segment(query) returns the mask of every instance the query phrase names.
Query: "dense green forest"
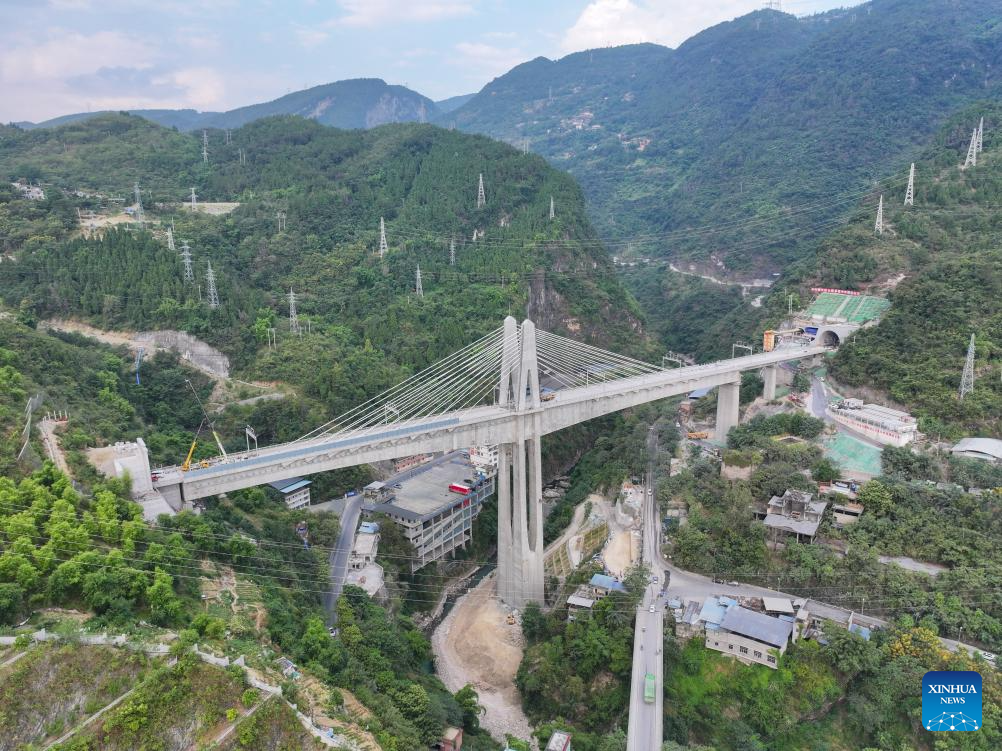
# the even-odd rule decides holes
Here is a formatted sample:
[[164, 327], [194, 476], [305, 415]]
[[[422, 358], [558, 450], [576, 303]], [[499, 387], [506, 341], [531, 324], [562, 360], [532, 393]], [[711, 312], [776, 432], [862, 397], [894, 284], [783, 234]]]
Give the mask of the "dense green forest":
[[[148, 214], [173, 219], [176, 237], [191, 244], [197, 284], [184, 285], [180, 259], [166, 250], [162, 228], [154, 232], [109, 231], [100, 238], [45, 242], [18, 251], [15, 262], [0, 266], [5, 302], [39, 316], [74, 315], [106, 327], [175, 327], [194, 333], [226, 351], [246, 375], [290, 381], [335, 411], [350, 405], [496, 327], [507, 313], [527, 311], [540, 326], [640, 350], [634, 305], [618, 282], [585, 217], [582, 200], [574, 183], [541, 160], [488, 140], [425, 126], [391, 126], [364, 132], [343, 132], [293, 118], [260, 120], [235, 132], [232, 144], [203, 166], [196, 140], [131, 116], [99, 117], [53, 130], [24, 132], [8, 128], [0, 145], [0, 171], [46, 183], [126, 194], [134, 177], [149, 185]], [[203, 200], [241, 200], [241, 207], [224, 217], [193, 214], [178, 205], [192, 183]], [[310, 322], [310, 334], [292, 340], [284, 322], [288, 290], [297, 290], [299, 316]], [[221, 306], [213, 311], [205, 305], [207, 263], [215, 270]], [[385, 215], [390, 251], [382, 261], [377, 256], [379, 219]], [[477, 178], [482, 172], [489, 197], [484, 209], [476, 210]], [[279, 350], [268, 352], [267, 328], [278, 328]], [[417, 265], [421, 265], [424, 298], [413, 295]], [[286, 212], [286, 230], [277, 233], [275, 212]], [[554, 220], [547, 219], [551, 195], [559, 209]], [[455, 238], [457, 263], [450, 265], [449, 244]], [[248, 152], [248, 166], [239, 165], [237, 148]]]
[[517, 143], [523, 141], [580, 179], [599, 230], [617, 241], [614, 252], [663, 257], [718, 255], [730, 270], [777, 269], [830, 229], [832, 221], [852, 211], [856, 196], [927, 142], [950, 111], [980, 98], [990, 98], [997, 83], [989, 72], [996, 63], [1000, 29], [996, 8], [970, 0], [946, 4], [933, 0], [875, 0], [860, 6], [801, 17], [769, 10], [757, 11], [698, 33], [674, 50], [649, 44], [582, 51], [553, 62], [542, 57], [525, 63], [488, 84], [476, 97], [440, 120]]

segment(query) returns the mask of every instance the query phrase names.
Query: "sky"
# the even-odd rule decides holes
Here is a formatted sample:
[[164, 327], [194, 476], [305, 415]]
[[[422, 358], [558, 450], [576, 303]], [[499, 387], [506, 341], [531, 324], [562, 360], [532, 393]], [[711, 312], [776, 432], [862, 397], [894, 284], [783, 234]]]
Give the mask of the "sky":
[[[175, 108], [222, 110], [269, 100], [306, 87], [348, 78], [372, 77], [407, 86], [435, 100], [476, 91], [517, 64], [541, 55], [553, 59], [583, 49], [638, 42], [652, 42], [674, 47], [700, 30], [763, 7], [763, 0], [151, 0], [0, 0], [0, 122], [27, 120], [36, 122], [63, 114], [110, 109]], [[800, 15], [856, 3], [852, 0], [784, 0], [782, 10]]]

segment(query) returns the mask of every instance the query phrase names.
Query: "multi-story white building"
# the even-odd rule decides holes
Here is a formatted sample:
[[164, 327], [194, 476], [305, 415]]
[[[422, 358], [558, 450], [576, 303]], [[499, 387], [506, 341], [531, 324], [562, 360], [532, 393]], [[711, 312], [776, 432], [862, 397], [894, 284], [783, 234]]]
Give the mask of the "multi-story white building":
[[469, 449], [470, 462], [478, 469], [482, 470], [486, 475], [495, 475], [499, 464], [499, 449], [497, 445], [482, 445], [480, 446], [474, 446]]
[[791, 639], [796, 639], [796, 631], [793, 618], [776, 618], [735, 605], [728, 608], [719, 626], [713, 629], [707, 628], [705, 646], [732, 656], [746, 662], [754, 662], [775, 669], [777, 665], [778, 655], [784, 654]]
[[915, 418], [908, 413], [874, 404], [864, 404], [860, 399], [846, 399], [829, 407], [828, 412], [832, 419], [859, 434], [882, 444], [901, 447], [913, 441], [917, 432], [917, 423]]
[[290, 479], [276, 482], [269, 483], [269, 486], [280, 493], [289, 509], [295, 509], [310, 505], [311, 500], [310, 491], [311, 481], [299, 477], [295, 477]]
[[460, 452], [456, 451], [392, 477], [384, 482], [373, 482], [364, 490], [363, 512], [367, 515], [384, 514], [401, 527], [415, 549], [416, 557], [411, 564], [412, 571], [444, 558], [458, 548], [464, 547], [472, 538], [472, 524], [487, 499], [495, 492], [495, 477], [482, 474]]

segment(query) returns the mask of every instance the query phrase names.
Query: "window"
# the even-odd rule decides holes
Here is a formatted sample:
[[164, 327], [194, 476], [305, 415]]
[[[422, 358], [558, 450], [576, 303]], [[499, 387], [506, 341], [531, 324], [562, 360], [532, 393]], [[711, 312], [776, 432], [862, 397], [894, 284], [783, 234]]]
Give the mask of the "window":
[[741, 646], [739, 650], [741, 654], [747, 654], [749, 650], [748, 649], [747, 647]]
[[755, 652], [754, 650], [754, 656], [757, 658], [761, 659], [763, 655], [762, 654], [761, 652], [756, 650]]
[[776, 664], [776, 657], [772, 655], [768, 655], [767, 657], [767, 661], [771, 664]]
[[728, 644], [728, 648], [729, 650], [733, 650], [734, 646], [733, 644]]

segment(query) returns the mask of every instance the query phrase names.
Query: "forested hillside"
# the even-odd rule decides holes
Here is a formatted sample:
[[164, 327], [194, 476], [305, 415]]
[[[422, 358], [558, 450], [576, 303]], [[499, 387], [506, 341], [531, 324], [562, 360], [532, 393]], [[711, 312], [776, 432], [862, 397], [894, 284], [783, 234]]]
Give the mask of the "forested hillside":
[[[13, 178], [33, 179], [65, 193], [79, 189], [127, 196], [134, 179], [141, 182], [152, 231], [110, 230], [97, 237], [38, 242], [15, 251], [14, 262], [0, 264], [3, 301], [30, 317], [76, 316], [105, 328], [179, 328], [195, 334], [226, 351], [245, 375], [289, 381], [336, 413], [498, 326], [506, 313], [528, 314], [542, 327], [635, 350], [644, 347], [634, 309], [588, 222], [576, 184], [540, 159], [487, 139], [425, 126], [389, 126], [369, 131], [339, 131], [296, 118], [263, 119], [234, 132], [230, 146], [214, 133], [208, 165], [201, 162], [200, 139], [158, 127], [136, 117], [113, 115], [50, 130], [24, 132], [7, 127], [0, 142], [0, 170]], [[185, 285], [180, 257], [166, 248], [163, 226], [172, 218], [177, 242], [190, 242], [197, 283]], [[237, 200], [241, 206], [223, 217], [191, 212], [179, 203], [194, 184], [200, 201]], [[289, 289], [296, 291], [299, 316], [309, 333], [291, 337], [287, 322]], [[208, 262], [215, 272], [221, 306], [213, 311], [206, 303]], [[378, 255], [380, 217], [385, 217], [389, 250], [382, 261]], [[486, 205], [477, 209], [478, 174], [484, 174]], [[278, 350], [266, 346], [270, 327], [277, 328]], [[414, 294], [418, 265], [422, 271], [423, 298]], [[284, 231], [277, 230], [276, 213], [286, 214]], [[555, 219], [548, 219], [551, 195], [556, 206]], [[450, 264], [449, 247], [455, 240], [455, 266]], [[99, 199], [73, 197], [86, 207]], [[247, 165], [240, 165], [238, 148], [247, 153]]]
[[647, 44], [577, 53], [555, 62], [538, 58], [493, 81], [468, 103], [443, 118], [459, 127], [519, 143], [528, 138], [530, 147], [580, 179], [598, 228], [608, 237], [624, 239], [616, 251], [658, 256], [717, 256], [732, 271], [774, 270], [800, 253], [804, 243], [823, 234], [831, 221], [851, 209], [860, 191], [926, 142], [946, 116], [961, 105], [996, 92], [1002, 18], [994, 5], [967, 0], [945, 3], [934, 0], [876, 0], [856, 7], [800, 18], [767, 9], [703, 31], [673, 51]]
[[[873, 233], [872, 199], [856, 221], [824, 241], [813, 265], [800, 276], [805, 283], [860, 288], [890, 288], [891, 308], [876, 327], [862, 331], [840, 349], [832, 365], [832, 374], [844, 384], [881, 389], [894, 401], [907, 406], [922, 419], [921, 429], [935, 437], [953, 439], [967, 433], [1002, 436], [1002, 251], [998, 248], [1002, 222], [997, 209], [1002, 197], [1002, 136], [1002, 106], [988, 103], [956, 114], [936, 137], [936, 143], [916, 160], [916, 192], [914, 206], [903, 206], [903, 190], [884, 195], [886, 230], [880, 237]], [[976, 341], [975, 390], [961, 402], [957, 396], [969, 339], [973, 333]], [[961, 169], [969, 139], [969, 129], [984, 115], [984, 148], [975, 167]]]

